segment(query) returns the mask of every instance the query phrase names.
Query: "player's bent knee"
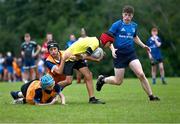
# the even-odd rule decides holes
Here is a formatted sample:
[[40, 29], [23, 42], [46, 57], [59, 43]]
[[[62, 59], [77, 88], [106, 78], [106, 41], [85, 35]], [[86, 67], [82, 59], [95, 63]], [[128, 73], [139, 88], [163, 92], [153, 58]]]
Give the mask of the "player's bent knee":
[[121, 81], [116, 84], [119, 85], [120, 85], [124, 82], [122, 81]]
[[92, 80], [93, 76], [92, 78], [92, 73], [91, 72], [85, 75], [86, 80]]
[[72, 79], [66, 79], [66, 83], [67, 85], [71, 85], [72, 83]]
[[71, 82], [67, 82], [67, 85], [71, 85], [73, 83]]
[[139, 73], [138, 72], [137, 77], [141, 79], [145, 78], [145, 74], [142, 72], [143, 73]]

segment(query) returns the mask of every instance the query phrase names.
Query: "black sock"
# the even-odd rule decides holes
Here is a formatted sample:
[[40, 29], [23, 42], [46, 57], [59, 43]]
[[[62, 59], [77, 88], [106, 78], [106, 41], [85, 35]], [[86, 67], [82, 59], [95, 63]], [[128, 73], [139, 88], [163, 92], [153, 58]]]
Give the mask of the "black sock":
[[15, 94], [17, 98], [20, 98], [18, 94], [20, 91], [16, 91]]
[[26, 99], [23, 99], [23, 104], [27, 103], [26, 102]]
[[105, 80], [104, 82], [105, 76], [103, 79], [102, 77], [102, 82], [105, 83]]
[[91, 97], [90, 96], [89, 101], [95, 100], [96, 98], [95, 97]]
[[104, 79], [106, 78], [104, 76], [100, 81], [104, 84], [105, 83]]
[[152, 95], [150, 95], [149, 98], [152, 99], [155, 97]]

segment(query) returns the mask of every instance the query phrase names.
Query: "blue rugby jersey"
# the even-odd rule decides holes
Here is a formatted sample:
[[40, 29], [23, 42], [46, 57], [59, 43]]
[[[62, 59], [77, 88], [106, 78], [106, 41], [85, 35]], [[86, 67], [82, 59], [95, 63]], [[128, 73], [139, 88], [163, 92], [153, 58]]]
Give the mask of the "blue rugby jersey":
[[121, 53], [127, 53], [131, 52], [135, 50], [134, 45], [134, 37], [136, 37], [137, 33], [137, 24], [133, 22], [128, 23], [130, 24], [126, 24], [121, 20], [119, 20], [112, 24], [112, 25], [109, 30], [110, 32], [114, 34], [115, 38], [114, 47]]
[[69, 48], [72, 44], [76, 42], [76, 40], [69, 40], [66, 44], [65, 49]]
[[[162, 57], [160, 49], [156, 44], [152, 36], [147, 40], [146, 45], [147, 43], [147, 47], [148, 45], [151, 49], [151, 54], [154, 59], [162, 59]], [[162, 41], [160, 39], [157, 35], [157, 39], [160, 43]]]

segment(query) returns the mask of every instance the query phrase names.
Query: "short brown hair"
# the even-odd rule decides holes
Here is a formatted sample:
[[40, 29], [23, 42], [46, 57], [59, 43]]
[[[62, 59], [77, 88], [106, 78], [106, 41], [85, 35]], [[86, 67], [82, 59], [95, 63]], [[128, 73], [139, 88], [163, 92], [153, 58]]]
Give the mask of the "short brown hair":
[[24, 37], [25, 36], [26, 37], [30, 37], [30, 34], [29, 33], [25, 33]]
[[158, 29], [159, 28], [154, 27], [150, 30], [154, 32], [156, 31], [157, 33]]
[[46, 35], [51, 34], [52, 36], [52, 33], [51, 32], [47, 32]]
[[134, 8], [131, 6], [129, 5], [127, 5], [123, 7], [123, 13], [127, 13], [134, 14]]

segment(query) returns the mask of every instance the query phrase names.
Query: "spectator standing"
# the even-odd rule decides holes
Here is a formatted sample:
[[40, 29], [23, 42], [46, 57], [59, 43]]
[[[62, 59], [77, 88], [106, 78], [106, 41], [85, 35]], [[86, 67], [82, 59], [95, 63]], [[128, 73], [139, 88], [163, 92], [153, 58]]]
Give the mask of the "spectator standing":
[[39, 53], [41, 49], [40, 45], [38, 45], [35, 41], [31, 41], [31, 37], [29, 33], [26, 33], [24, 36], [25, 43], [24, 41], [21, 45], [21, 54], [23, 58], [23, 60], [24, 64], [23, 62], [24, 75], [25, 83], [29, 80], [32, 80], [36, 78], [36, 68], [35, 59]]

